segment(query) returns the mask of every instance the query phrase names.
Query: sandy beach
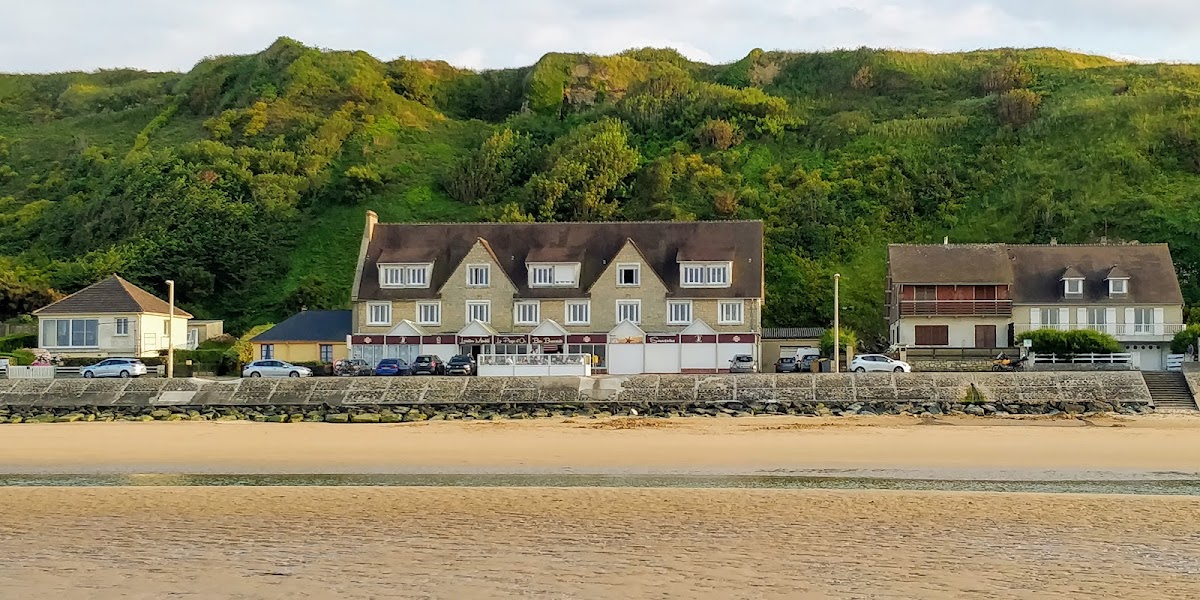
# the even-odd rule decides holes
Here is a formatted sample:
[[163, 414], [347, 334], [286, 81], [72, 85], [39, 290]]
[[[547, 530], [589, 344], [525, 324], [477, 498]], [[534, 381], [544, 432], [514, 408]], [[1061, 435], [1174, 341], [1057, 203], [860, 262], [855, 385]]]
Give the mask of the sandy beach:
[[803, 470], [912, 470], [934, 474], [1011, 472], [1200, 472], [1200, 417], [1008, 420], [967, 418], [927, 420], [905, 417], [833, 419], [770, 417], [747, 419], [609, 419], [443, 422], [386, 425], [278, 424], [231, 422], [26, 424], [0, 427], [0, 473], [52, 472], [67, 473], [124, 472], [260, 473], [575, 472], [767, 473]]
[[[314, 487], [0, 487], [0, 599], [213, 598], [542, 598], [951, 599], [1200, 598], [1200, 498], [1193, 496], [812, 490], [629, 488]], [[221, 423], [104, 423], [6, 426], [0, 429], [0, 470], [9, 473], [266, 473], [553, 472], [770, 473], [820, 470], [946, 476], [1072, 474], [1120, 477], [1168, 472], [1191, 474], [1200, 471], [1200, 418], [1172, 417], [1013, 421], [966, 419], [921, 420], [882, 417], [844, 420], [799, 419], [561, 420], [361, 425]]]

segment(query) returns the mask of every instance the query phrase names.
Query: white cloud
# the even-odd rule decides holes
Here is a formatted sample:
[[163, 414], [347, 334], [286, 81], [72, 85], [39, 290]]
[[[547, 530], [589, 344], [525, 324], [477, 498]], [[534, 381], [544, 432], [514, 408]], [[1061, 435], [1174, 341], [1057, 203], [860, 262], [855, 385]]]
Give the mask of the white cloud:
[[1057, 46], [1112, 56], [1135, 56], [1150, 60], [1200, 61], [1200, 2], [1189, 0], [809, 0], [447, 0], [419, 3], [378, 0], [109, 0], [105, 2], [1, 0], [0, 70], [29, 72], [130, 66], [143, 68], [184, 70], [206, 55], [256, 52], [284, 34], [314, 46], [365, 50], [385, 60], [398, 56], [445, 59], [474, 69], [528, 65], [548, 51], [614, 52], [634, 46], [673, 46], [694, 60], [736, 61], [753, 48], [804, 50], [864, 46], [950, 51], [1003, 46]]

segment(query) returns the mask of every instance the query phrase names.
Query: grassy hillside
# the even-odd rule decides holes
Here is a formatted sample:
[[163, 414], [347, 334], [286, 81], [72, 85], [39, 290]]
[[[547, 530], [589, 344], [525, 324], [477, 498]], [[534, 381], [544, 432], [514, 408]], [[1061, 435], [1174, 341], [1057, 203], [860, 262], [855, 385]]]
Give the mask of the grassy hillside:
[[871, 341], [881, 334], [885, 246], [895, 241], [954, 241], [1085, 242], [1101, 239], [1171, 242], [1189, 302], [1200, 300], [1200, 284], [1189, 275], [1200, 268], [1200, 68], [1186, 65], [1134, 65], [1049, 49], [987, 51], [940, 55], [867, 50], [820, 53], [753, 52], [728, 66], [695, 63], [670, 50], [640, 49], [613, 56], [550, 54], [528, 68], [476, 73], [433, 61], [382, 61], [360, 52], [322, 52], [283, 38], [258, 55], [208, 58], [186, 74], [123, 71], [0, 77], [0, 318], [23, 312], [117, 270], [154, 290], [173, 277], [184, 305], [198, 316], [227, 318], [233, 330], [280, 318], [297, 307], [328, 308], [346, 304], [364, 210], [375, 209], [385, 221], [672, 219], [764, 219], [768, 226], [768, 325], [825, 324], [831, 320], [831, 273], [843, 273], [845, 320]]

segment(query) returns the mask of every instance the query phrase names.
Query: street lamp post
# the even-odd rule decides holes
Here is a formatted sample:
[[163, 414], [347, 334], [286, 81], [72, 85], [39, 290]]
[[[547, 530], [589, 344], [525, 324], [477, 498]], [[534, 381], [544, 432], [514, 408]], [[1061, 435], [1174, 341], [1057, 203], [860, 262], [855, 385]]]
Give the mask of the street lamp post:
[[167, 330], [167, 336], [168, 344], [166, 374], [167, 378], [173, 378], [173, 369], [174, 363], [173, 359], [174, 353], [173, 335], [175, 308], [175, 282], [172, 280], [167, 280], [169, 301], [169, 318]]
[[833, 342], [833, 354], [832, 373], [839, 373], [840, 347], [839, 293], [840, 275], [835, 273], [834, 278], [834, 301]]

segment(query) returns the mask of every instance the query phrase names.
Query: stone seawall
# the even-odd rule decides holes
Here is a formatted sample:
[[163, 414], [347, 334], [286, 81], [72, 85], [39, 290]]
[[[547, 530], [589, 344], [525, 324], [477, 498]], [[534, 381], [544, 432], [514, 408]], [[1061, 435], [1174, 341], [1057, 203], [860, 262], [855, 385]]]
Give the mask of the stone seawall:
[[649, 375], [625, 377], [489, 378], [467, 377], [335, 378], [265, 380], [253, 379], [219, 382], [194, 379], [73, 380], [0, 380], [0, 422], [106, 420], [250, 419], [276, 421], [394, 421], [439, 418], [480, 418], [625, 414], [656, 415], [705, 415], [804, 414], [813, 415], [962, 413], [981, 415], [1113, 412], [1138, 413], [1153, 411], [1152, 399], [1139, 373], [891, 373], [877, 374]]

